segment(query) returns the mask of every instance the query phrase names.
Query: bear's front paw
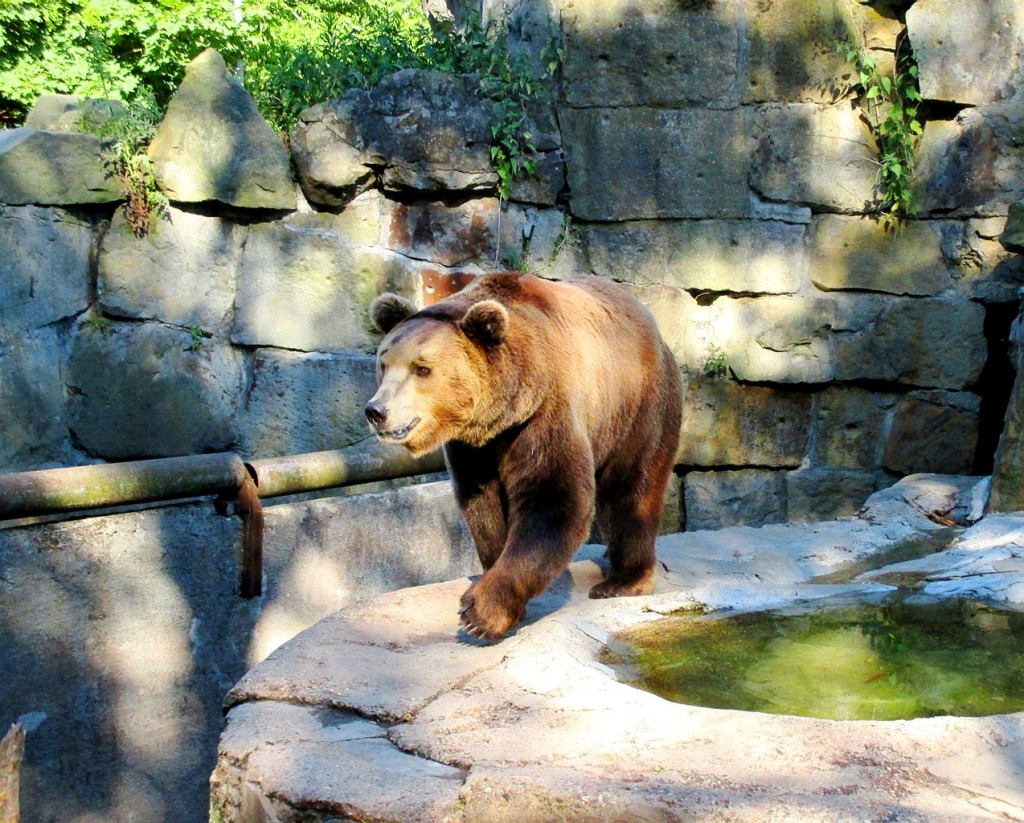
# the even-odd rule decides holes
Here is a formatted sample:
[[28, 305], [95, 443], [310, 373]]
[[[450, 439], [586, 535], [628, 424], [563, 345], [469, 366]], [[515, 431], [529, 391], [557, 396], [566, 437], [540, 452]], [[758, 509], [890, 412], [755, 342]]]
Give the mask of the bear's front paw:
[[613, 573], [608, 578], [591, 589], [589, 595], [593, 599], [599, 599], [616, 597], [648, 595], [654, 591], [654, 579], [652, 569], [645, 572], [639, 573], [628, 576], [617, 576]]
[[501, 640], [515, 624], [519, 622], [523, 610], [521, 606], [507, 606], [485, 584], [486, 578], [482, 578], [463, 594], [460, 604], [460, 627], [470, 635], [492, 642]]

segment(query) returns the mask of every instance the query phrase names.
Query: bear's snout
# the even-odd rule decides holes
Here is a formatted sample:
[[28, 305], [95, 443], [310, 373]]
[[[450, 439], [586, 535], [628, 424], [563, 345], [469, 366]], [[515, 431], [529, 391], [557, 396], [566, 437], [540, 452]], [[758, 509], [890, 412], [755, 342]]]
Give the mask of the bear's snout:
[[379, 429], [383, 426], [387, 419], [388, 410], [385, 404], [377, 400], [370, 400], [365, 407], [365, 414], [371, 426], [375, 429]]

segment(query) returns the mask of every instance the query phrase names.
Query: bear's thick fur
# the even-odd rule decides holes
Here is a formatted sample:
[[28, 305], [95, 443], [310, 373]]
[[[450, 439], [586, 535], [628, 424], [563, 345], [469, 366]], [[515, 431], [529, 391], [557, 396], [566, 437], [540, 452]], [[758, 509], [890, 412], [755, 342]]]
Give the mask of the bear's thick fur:
[[470, 528], [485, 573], [461, 598], [461, 626], [471, 634], [490, 640], [502, 638], [521, 618], [527, 603], [561, 573], [588, 534], [595, 511], [609, 549], [610, 575], [591, 590], [592, 598], [645, 594], [653, 589], [654, 548], [667, 482], [673, 466], [680, 429], [681, 389], [678, 369], [649, 312], [622, 286], [594, 277], [554, 283], [526, 274], [502, 273], [483, 276], [462, 291], [421, 311], [399, 295], [383, 294], [371, 304], [372, 320], [385, 335], [377, 354], [378, 390], [366, 407], [367, 417], [380, 439], [404, 445], [417, 456], [443, 445], [459, 503]]

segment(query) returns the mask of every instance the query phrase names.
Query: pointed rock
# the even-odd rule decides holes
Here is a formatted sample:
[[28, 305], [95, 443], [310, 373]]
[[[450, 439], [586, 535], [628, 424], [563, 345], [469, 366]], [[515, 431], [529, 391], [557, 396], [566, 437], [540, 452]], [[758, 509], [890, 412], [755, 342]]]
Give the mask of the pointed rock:
[[248, 92], [228, 71], [221, 54], [208, 48], [188, 65], [184, 80], [174, 96], [149, 150], [158, 184], [173, 202], [219, 201], [231, 206], [250, 209], [292, 210], [296, 207], [296, 195], [288, 153], [280, 139], [261, 116]]

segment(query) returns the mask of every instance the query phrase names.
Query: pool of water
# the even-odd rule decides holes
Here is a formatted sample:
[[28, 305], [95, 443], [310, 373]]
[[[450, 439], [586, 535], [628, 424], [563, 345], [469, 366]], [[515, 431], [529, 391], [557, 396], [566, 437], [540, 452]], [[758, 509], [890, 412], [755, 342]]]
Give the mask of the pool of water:
[[842, 599], [832, 603], [726, 616], [668, 617], [618, 636], [604, 657], [626, 681], [673, 701], [701, 706], [845, 720], [893, 720], [944, 715], [979, 716], [1024, 710], [1024, 614], [965, 600], [929, 601], [900, 594], [873, 601]]

